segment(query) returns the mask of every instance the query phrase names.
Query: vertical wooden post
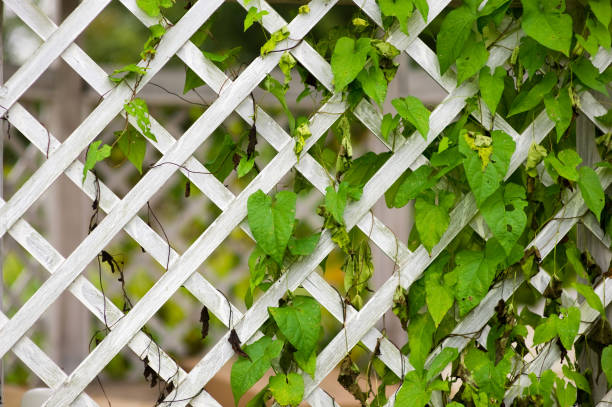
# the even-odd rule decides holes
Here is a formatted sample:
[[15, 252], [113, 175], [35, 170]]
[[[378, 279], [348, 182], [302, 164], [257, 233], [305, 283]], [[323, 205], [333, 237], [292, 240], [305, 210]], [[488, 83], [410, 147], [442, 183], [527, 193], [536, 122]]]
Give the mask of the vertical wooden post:
[[[88, 310], [66, 291], [51, 308], [50, 350], [61, 368], [70, 372], [87, 356], [90, 336], [90, 318]], [[91, 205], [83, 193], [63, 175], [55, 183], [49, 207], [48, 225], [49, 239], [63, 256], [68, 256], [87, 234], [87, 228]], [[82, 103], [83, 95], [81, 78], [61, 59], [54, 69], [55, 84], [46, 122], [51, 133], [61, 141], [65, 140], [80, 123], [82, 116]], [[59, 0], [58, 16], [62, 20], [79, 4], [78, 0]]]

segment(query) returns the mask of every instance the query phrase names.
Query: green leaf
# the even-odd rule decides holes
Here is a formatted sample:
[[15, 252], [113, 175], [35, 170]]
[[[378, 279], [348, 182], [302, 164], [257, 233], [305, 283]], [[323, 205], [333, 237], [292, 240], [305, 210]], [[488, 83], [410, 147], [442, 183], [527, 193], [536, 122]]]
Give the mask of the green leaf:
[[556, 99], [549, 95], [544, 98], [544, 101], [547, 113], [550, 119], [555, 122], [555, 126], [557, 135], [557, 141], [559, 141], [569, 126], [570, 126], [573, 115], [572, 104], [569, 92], [569, 87], [566, 86], [558, 92], [559, 94]]
[[612, 19], [612, 4], [607, 0], [590, 0], [589, 5], [592, 11], [595, 16], [604, 27], [608, 27]]
[[368, 54], [371, 49], [370, 39], [364, 37], [357, 40], [347, 37], [341, 37], [336, 43], [331, 59], [331, 66], [334, 77], [334, 83], [335, 91], [339, 92], [343, 90], [354, 80], [355, 80], [360, 72], [365, 66]]
[[295, 217], [296, 195], [293, 191], [282, 191], [278, 192], [273, 203], [273, 199], [260, 190], [249, 196], [247, 204], [249, 226], [257, 243], [277, 264], [281, 265], [285, 252], [288, 243], [293, 229]]
[[429, 253], [440, 240], [444, 234], [450, 222], [450, 218], [449, 213], [455, 202], [455, 194], [443, 191], [438, 192], [436, 197], [431, 194], [422, 194], [415, 200], [415, 226], [419, 234], [421, 241]]
[[130, 125], [126, 131], [119, 135], [117, 146], [123, 154], [136, 168], [142, 175], [142, 165], [146, 152], [146, 140], [132, 127]]
[[260, 54], [262, 57], [273, 51], [276, 47], [278, 43], [284, 40], [289, 37], [289, 32], [286, 26], [285, 26], [273, 33], [266, 43], [262, 46], [260, 50]]
[[485, 220], [491, 231], [503, 248], [507, 255], [509, 255], [525, 229], [527, 222], [527, 216], [524, 209], [527, 205], [525, 190], [523, 187], [513, 183], [508, 183], [504, 188], [500, 188], [484, 202], [481, 208], [481, 212]]
[[287, 117], [289, 122], [290, 132], [293, 133], [295, 129], [296, 121], [287, 104], [285, 96], [287, 89], [278, 81], [271, 76], [267, 75], [260, 85], [261, 88], [269, 92], [274, 96], [275, 96], [281, 105]]
[[589, 54], [593, 55], [597, 53], [599, 46], [597, 36], [592, 34], [585, 39], [581, 34], [576, 34], [576, 40]]
[[429, 403], [431, 396], [431, 391], [427, 389], [427, 384], [425, 380], [419, 376], [416, 371], [409, 371], [406, 375], [402, 385], [396, 396], [395, 404], [399, 406], [424, 407]]
[[[546, 157], [545, 162], [551, 176], [555, 181], [557, 177], [557, 174], [571, 181], [578, 181], [579, 175], [576, 169], [577, 165], [581, 163], [582, 159], [574, 150], [566, 149], [558, 153], [558, 158], [551, 154]], [[550, 171], [551, 168], [554, 171]]]
[[446, 347], [434, 358], [427, 373], [425, 377], [425, 381], [429, 381], [437, 376], [447, 365], [455, 360], [458, 356], [458, 352], [456, 348]]
[[[590, 35], [587, 42], [591, 42], [595, 43], [595, 46], [591, 53], [585, 46], [585, 48], [591, 55], [595, 55], [598, 51], [598, 44], [607, 50], [611, 50], [612, 40], [612, 35], [608, 27], [590, 17], [587, 20], [587, 27], [590, 33]], [[599, 80], [605, 83], [608, 81], [603, 77], [600, 77]]]
[[87, 175], [88, 171], [93, 169], [97, 162], [101, 161], [110, 156], [111, 152], [111, 146], [107, 145], [100, 147], [101, 141], [96, 141], [90, 144], [86, 156], [86, 160], [85, 164], [83, 168], [83, 174], [82, 183], [84, 183]]
[[580, 310], [576, 307], [571, 307], [566, 311], [564, 319], [557, 319], [557, 331], [562, 344], [564, 348], [568, 350], [572, 349], [573, 343], [575, 338], [578, 333], [580, 322], [581, 315]]
[[232, 392], [237, 406], [240, 399], [266, 372], [271, 366], [270, 362], [275, 358], [279, 356], [283, 346], [283, 342], [278, 340], [274, 341], [269, 337], [264, 336], [257, 341], [244, 347], [244, 351], [249, 355], [250, 360], [241, 356], [232, 366], [230, 380]]
[[608, 94], [607, 92], [606, 85], [599, 80], [600, 75], [599, 71], [591, 62], [588, 58], [582, 56], [581, 58], [571, 64], [572, 71], [583, 84], [592, 89], [600, 92], [606, 95]]
[[308, 4], [306, 4], [299, 7], [298, 12], [300, 14], [308, 14], [310, 12], [310, 8]]
[[306, 356], [303, 352], [298, 351], [293, 354], [294, 359], [298, 365], [303, 371], [307, 373], [314, 379], [316, 367], [316, 352], [313, 351], [310, 355]]
[[429, 130], [429, 122], [430, 112], [417, 97], [408, 96], [404, 98], [393, 99], [392, 104], [400, 116], [416, 127], [416, 128], [426, 141]]
[[429, 8], [427, 1], [428, 0], [413, 0], [413, 2], [417, 9], [421, 15], [425, 23], [427, 23]]
[[589, 209], [594, 213], [598, 221], [601, 221], [601, 213], [605, 205], [605, 197], [604, 192], [596, 172], [591, 168], [587, 166], [582, 166], [578, 172], [578, 184], [582, 196]]
[[321, 312], [320, 307], [317, 301], [310, 297], [302, 296], [296, 296], [290, 305], [276, 308], [272, 307], [267, 308], [282, 333], [287, 339], [297, 350], [306, 355], [310, 355], [315, 349], [318, 341], [321, 321]]
[[422, 192], [432, 187], [436, 184], [437, 180], [433, 175], [433, 169], [427, 165], [423, 165], [412, 172], [398, 179], [394, 185], [396, 188], [393, 195], [388, 204], [391, 203], [390, 207], [400, 208], [406, 205], [410, 200], [414, 199]]
[[155, 17], [159, 16], [161, 12], [161, 8], [170, 8], [174, 4], [174, 0], [136, 0], [136, 2], [140, 9], [141, 9], [151, 17]]
[[585, 376], [578, 372], [569, 368], [566, 364], [562, 366], [563, 375], [571, 380], [575, 383], [576, 387], [590, 394], [591, 394], [591, 389], [589, 383], [585, 377]]
[[487, 401], [486, 405], [497, 405], [499, 404], [488, 400], [493, 400], [502, 401], [505, 393], [507, 376], [510, 372], [512, 368], [512, 358], [514, 354], [512, 348], [507, 349], [499, 363], [495, 364], [488, 354], [470, 346], [470, 348], [464, 357], [464, 365], [471, 374], [472, 378], [478, 387], [481, 395], [485, 393], [489, 397], [484, 397]]
[[445, 18], [442, 23], [436, 41], [436, 50], [440, 67], [440, 74], [444, 74], [452, 64], [456, 61], [464, 47], [464, 46], [470, 35], [473, 24], [477, 20], [477, 15], [468, 7], [464, 5], [451, 11]]
[[339, 224], [344, 225], [344, 212], [347, 202], [348, 198], [348, 194], [349, 184], [346, 182], [342, 182], [339, 186], [337, 192], [333, 186], [328, 186], [326, 189], [325, 202], [325, 206], [327, 210], [331, 213], [333, 217]]
[[574, 283], [573, 286], [577, 292], [584, 296], [586, 300], [590, 307], [599, 312], [604, 319], [606, 318], [606, 314], [601, 300], [594, 291], [592, 287], [588, 285], [578, 283]]
[[567, 386], [563, 379], [559, 377], [555, 378], [556, 388], [555, 394], [560, 407], [570, 407], [574, 405], [576, 401], [577, 397], [577, 392], [576, 388], [571, 383], [567, 383]]
[[[130, 64], [118, 69], [114, 70], [112, 74], [109, 75], [109, 79], [113, 82], [118, 83], [124, 80], [140, 75], [145, 75], [147, 68], [139, 66], [135, 64]], [[123, 76], [120, 74], [125, 74]]]
[[343, 182], [349, 183], [349, 197], [350, 197], [356, 200], [360, 199], [360, 196], [355, 196], [355, 189], [362, 189], [370, 178], [374, 175], [387, 160], [391, 156], [391, 152], [377, 154], [373, 152], [369, 152], [352, 161], [352, 166], [343, 174]]
[[401, 31], [402, 31], [408, 36], [407, 25], [408, 18], [413, 14], [414, 4], [412, 0], [378, 0], [379, 7], [381, 12], [383, 16], [394, 16], [398, 19]]
[[270, 398], [269, 393], [268, 386], [267, 386], [262, 389], [262, 390], [258, 392], [256, 396], [249, 401], [246, 405], [246, 407], [266, 407], [266, 401]]
[[233, 160], [232, 159], [236, 149], [236, 145], [232, 139], [228, 134], [224, 134], [223, 140], [221, 144], [216, 143], [217, 145], [211, 155], [214, 159], [206, 162], [205, 166], [216, 178], [222, 182], [224, 181], [234, 168]]
[[261, 22], [263, 16], [269, 14], [268, 12], [264, 10], [260, 11], [255, 7], [250, 7], [245, 18], [244, 23], [244, 31], [247, 31], [250, 26], [252, 26], [254, 22]]
[[304, 384], [302, 376], [296, 373], [289, 373], [288, 375], [280, 374], [270, 377], [269, 382], [269, 389], [277, 402], [282, 406], [296, 406], [302, 401], [304, 390]]
[[189, 68], [186, 68], [185, 81], [184, 85], [183, 94], [185, 94], [191, 90], [199, 87], [204, 85], [205, 83], [196, 73]]
[[564, 8], [559, 8], [559, 0], [542, 0], [538, 1], [526, 0], [522, 0], [523, 8], [522, 24], [521, 25], [525, 33], [543, 45], [553, 50], [561, 52], [569, 57], [572, 35], [572, 19], [569, 15], [562, 12]]
[[490, 74], [490, 68], [486, 66], [480, 71], [479, 78], [479, 87], [482, 98], [493, 115], [494, 115], [504, 90], [504, 79], [507, 75], [506, 70], [500, 66], [496, 68], [494, 74]]
[[520, 63], [524, 66], [528, 73], [528, 77], [531, 78], [542, 66], [546, 60], [547, 51], [546, 48], [530, 37], [525, 36], [521, 39], [521, 43], [518, 56]]
[[144, 136], [154, 141], [157, 141], [155, 136], [151, 133], [151, 125], [149, 115], [148, 107], [145, 101], [139, 98], [135, 98], [124, 105], [124, 108], [127, 114], [132, 116], [136, 118], [138, 127], [141, 131]]
[[595, 117], [598, 121], [607, 126], [612, 126], [612, 108], [611, 108], [603, 115], [597, 116]]
[[514, 100], [509, 110], [508, 117], [528, 111], [534, 108], [541, 102], [545, 95], [551, 91], [557, 82], [557, 75], [553, 72], [548, 72], [545, 76], [541, 77], [535, 85], [530, 89], [523, 89]]
[[425, 361], [433, 344], [433, 334], [435, 330], [434, 322], [428, 313], [420, 314], [410, 320], [407, 331], [408, 333], [408, 343], [410, 351], [409, 360], [413, 367], [419, 372], [423, 371]]
[[546, 319], [535, 328], [534, 336], [533, 340], [535, 346], [536, 345], [547, 342], [557, 336], [557, 321], [559, 321], [558, 315], [552, 315]]
[[368, 96], [382, 107], [386, 96], [388, 84], [383, 72], [377, 65], [369, 67], [369, 69], [365, 68], [360, 72], [357, 78], [367, 96]]
[[381, 127], [381, 134], [385, 141], [389, 142], [389, 137], [397, 128], [400, 120], [400, 116], [398, 115], [393, 116], [392, 114], [388, 113], [383, 116]]
[[[454, 296], [452, 290], [448, 287], [440, 283], [441, 271], [430, 271], [433, 265], [428, 270], [425, 279], [425, 288], [426, 296], [425, 298], [429, 312], [434, 322], [435, 327], [437, 328], [450, 308], [454, 305]], [[446, 257], [446, 264], [450, 258]]]
[[457, 84], [459, 85], [479, 72], [485, 65], [489, 57], [489, 53], [483, 41], [477, 41], [474, 35], [472, 35], [467, 43], [462, 50], [460, 55], [456, 61], [457, 71]]
[[254, 156], [249, 159], [245, 156], [242, 156], [236, 169], [236, 170], [238, 178], [241, 178], [246, 175], [251, 171], [254, 166], [254, 162], [255, 158]]
[[490, 155], [490, 162], [483, 168], [483, 163], [479, 155], [474, 149], [469, 146], [469, 143], [474, 143], [474, 148], [478, 148], [477, 147], [473, 138], [471, 142], [468, 133], [463, 133], [459, 137], [459, 150], [466, 158], [464, 161], [464, 167], [468, 182], [477, 202], [478, 206], [481, 207], [485, 200], [495, 192], [501, 184], [508, 170], [510, 160], [515, 149], [515, 142], [511, 137], [502, 131], [496, 131], [491, 132], [491, 143], [492, 151]]
[[504, 260], [505, 254], [502, 248], [499, 244], [494, 244], [495, 239], [489, 239], [486, 245], [485, 251], [462, 251], [457, 254], [455, 258], [456, 266], [452, 273], [456, 274], [457, 282], [455, 290], [455, 296], [459, 304], [460, 316], [464, 315], [478, 304], [487, 293], [491, 284], [494, 280], [497, 266]]
[[606, 376], [608, 384], [612, 386], [612, 345], [607, 345], [603, 350], [601, 354], [601, 366], [602, 370]]
[[312, 253], [316, 247], [320, 238], [320, 233], [318, 233], [313, 235], [300, 239], [293, 237], [290, 238], [288, 245], [291, 254], [299, 256], [304, 256], [308, 255]]
[[590, 279], [582, 263], [581, 256], [580, 252], [574, 243], [570, 241], [565, 246], [565, 252], [568, 262], [572, 267], [577, 274], [587, 280]]

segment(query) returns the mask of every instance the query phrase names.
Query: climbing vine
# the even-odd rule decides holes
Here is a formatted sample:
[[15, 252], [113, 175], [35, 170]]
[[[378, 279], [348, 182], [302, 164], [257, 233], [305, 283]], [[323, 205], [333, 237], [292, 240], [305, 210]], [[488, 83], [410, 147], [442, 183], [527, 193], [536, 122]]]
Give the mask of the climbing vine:
[[[380, 360], [380, 342], [362, 370], [358, 354], [349, 349], [339, 368], [338, 382], [364, 406], [385, 406], [388, 386], [396, 390], [396, 406], [423, 406], [433, 403], [433, 397], [449, 406], [527, 405], [552, 406], [592, 405], [592, 384], [598, 379], [595, 372], [581, 370], [571, 353], [595, 351], [600, 357], [600, 368], [612, 386], [612, 333], [603, 301], [592, 288], [612, 275], [610, 267], [602, 269], [579, 244], [575, 230], [559, 240], [553, 252], [543, 257], [531, 242], [573, 197], [579, 195], [603, 232], [612, 236], [612, 197], [605, 192], [612, 169], [612, 132], [612, 110], [593, 119], [599, 124], [594, 140], [599, 160], [585, 162], [579, 146], [586, 136], [577, 127], [584, 92], [607, 97], [612, 79], [612, 67], [602, 71], [592, 64], [596, 53], [611, 52], [612, 5], [609, 0], [499, 0], [454, 2], [430, 23], [420, 38], [436, 52], [440, 75], [471, 94], [456, 119], [437, 136], [432, 134], [431, 110], [415, 96], [403, 95], [390, 101], [395, 113], [380, 113], [397, 70], [400, 51], [389, 42], [392, 33], [412, 36], [409, 22], [418, 17], [427, 23], [431, 9], [425, 0], [377, 0], [382, 18], [382, 27], [358, 10], [347, 23], [320, 36], [310, 34], [298, 42], [286, 26], [271, 33], [259, 51], [262, 59], [278, 52], [282, 82], [269, 74], [259, 86], [278, 101], [287, 120], [297, 163], [310, 153], [329, 178], [317, 212], [321, 230], [309, 230], [295, 215], [300, 192], [313, 187], [297, 172], [291, 187], [270, 193], [259, 190], [248, 197], [247, 222], [256, 245], [248, 259], [249, 282], [244, 301], [247, 309], [295, 263], [316, 252], [322, 235], [327, 232], [341, 253], [344, 280], [337, 294], [345, 315], [348, 307], [360, 310], [373, 292], [370, 280], [375, 272], [368, 234], [355, 229], [346, 209], [360, 202], [366, 184], [406, 142], [426, 143], [424, 164], [402, 174], [383, 195], [389, 209], [413, 204], [415, 221], [407, 245], [411, 252], [422, 246], [433, 261], [408, 289], [397, 286], [392, 307], [408, 336], [407, 344], [400, 349], [411, 365], [397, 376]], [[323, 336], [321, 305], [311, 296], [289, 290], [277, 306], [268, 308], [269, 316], [258, 339], [245, 344], [232, 326], [229, 340], [238, 357], [231, 369], [231, 388], [236, 404], [270, 368], [274, 371], [266, 386], [246, 405], [260, 407], [273, 398], [279, 405], [299, 405], [304, 397], [306, 377], [315, 378], [320, 340]], [[147, 140], [156, 141], [146, 102], [135, 94], [170, 24], [162, 11], [175, 5], [172, 0], [137, 0], [139, 7], [150, 16], [159, 18], [141, 52], [141, 62], [117, 69], [108, 80], [134, 90], [124, 106], [125, 123], [110, 146], [97, 141], [89, 145], [83, 176], [116, 148], [142, 173]], [[216, 147], [216, 159], [205, 164], [211, 175], [222, 181], [234, 170], [239, 178], [258, 172], [256, 97], [252, 93], [253, 123], [237, 142], [227, 133]], [[315, 95], [324, 103], [339, 94], [347, 107], [332, 127], [333, 136], [309, 144], [313, 116], [293, 116], [286, 99], [296, 72], [304, 88], [296, 100]], [[522, 281], [513, 296], [499, 300], [487, 329], [472, 333], [465, 348], [448, 347], [428, 356], [489, 293], [505, 281]], [[358, 105], [369, 102], [380, 115], [378, 134], [392, 152], [354, 155]], [[531, 354], [554, 345], [562, 349], [562, 378], [549, 369], [527, 374], [531, 383], [516, 397], [508, 399], [507, 393], [525, 374]], [[304, 41], [330, 63], [334, 87], [327, 87], [304, 68], [292, 52]], [[442, 246], [458, 204], [472, 199], [482, 217], [483, 230], [468, 226]], [[580, 335], [581, 308], [565, 294], [574, 291], [602, 318], [594, 334]], [[262, 25], [269, 14], [256, 0], [246, 0], [243, 31]], [[203, 55], [223, 70], [229, 70], [237, 49], [217, 55], [202, 48]], [[529, 125], [543, 112], [555, 125], [548, 134], [528, 134], [540, 130]], [[204, 83], [187, 67], [184, 93]], [[540, 290], [530, 284], [530, 277], [544, 271], [550, 281]], [[201, 48], [212, 23], [207, 22], [192, 39]], [[513, 160], [516, 152], [528, 145], [527, 160], [518, 166]], [[202, 337], [208, 335], [208, 310], [202, 309]], [[310, 14], [310, 5], [295, 5], [294, 15]], [[520, 135], [516, 137], [503, 130], [502, 118]], [[537, 302], [545, 304], [539, 313], [532, 310]], [[366, 377], [365, 388], [356, 378]], [[114, 265], [102, 252], [102, 261]], [[146, 377], [158, 375], [146, 369]]]

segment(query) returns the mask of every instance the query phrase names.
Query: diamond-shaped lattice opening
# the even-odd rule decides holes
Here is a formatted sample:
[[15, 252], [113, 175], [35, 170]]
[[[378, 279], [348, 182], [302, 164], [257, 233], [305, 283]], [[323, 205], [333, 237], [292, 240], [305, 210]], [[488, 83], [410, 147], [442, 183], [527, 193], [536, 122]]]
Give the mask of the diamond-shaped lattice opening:
[[[101, 141], [98, 149], [103, 149], [105, 145], [111, 146], [110, 156], [103, 160], [96, 163], [93, 169], [100, 182], [104, 183], [118, 198], [123, 198], [141, 178], [161, 157], [161, 153], [153, 146], [148, 138], [143, 136], [132, 124], [128, 124], [123, 116], [117, 115], [93, 142]], [[81, 155], [81, 159], [85, 162], [85, 158], [88, 153], [89, 146]], [[154, 108], [150, 115], [151, 119], [156, 112]], [[142, 174], [138, 171], [142, 168]]]
[[[163, 243], [164, 250], [163, 261], [164, 268], [167, 263], [167, 253], [168, 245], [180, 254], [184, 252], [208, 227], [220, 213], [203, 192], [199, 190], [195, 182], [203, 177], [213, 177], [209, 174], [199, 174], [194, 172], [187, 174], [176, 171], [169, 179], [149, 200], [139, 212], [139, 216], [158, 234]], [[183, 167], [192, 169], [186, 163]], [[157, 171], [155, 167], [149, 171]]]
[[[244, 8], [237, 3], [231, 2], [224, 2], [206, 22], [200, 30], [192, 39], [195, 45], [207, 53], [212, 53], [207, 56], [212, 60], [216, 60], [218, 67], [226, 73], [231, 79], [235, 79], [242, 70], [244, 66], [250, 64], [252, 60], [259, 56], [259, 50], [266, 41], [267, 36], [256, 22], [244, 33], [244, 22], [247, 12]], [[256, 6], [253, 2], [252, 6]]]
[[199, 148], [194, 155], [213, 175], [237, 196], [274, 158], [276, 151], [268, 144], [264, 138], [254, 132], [254, 128], [250, 126], [235, 113], [232, 113], [224, 122]]
[[4, 142], [4, 176], [3, 193], [5, 199], [13, 195], [23, 184], [38, 168], [46, 158], [44, 152], [42, 152], [33, 144], [18, 130], [11, 126], [10, 132], [7, 136]]
[[212, 339], [202, 338], [202, 325], [200, 321], [202, 304], [183, 287], [174, 293], [171, 298], [162, 305], [156, 313], [147, 323], [147, 330], [161, 348], [169, 354], [181, 365], [189, 365], [194, 356], [204, 349], [204, 345]]
[[449, 94], [437, 81], [432, 78], [428, 72], [424, 69], [414, 60], [402, 52], [396, 61], [400, 64], [396, 76], [389, 86], [391, 91], [389, 96], [396, 97], [403, 97], [408, 94], [417, 95], [422, 102], [431, 109], [438, 105]]
[[[249, 276], [248, 259], [255, 246], [254, 241], [249, 237], [240, 228], [236, 228], [229, 235], [215, 250], [206, 260], [201, 270], [203, 276], [228, 297], [239, 309], [244, 310], [244, 295], [249, 286], [248, 280]], [[222, 322], [227, 325], [227, 320]]]
[[[307, 36], [305, 40], [312, 46], [329, 62], [337, 39], [343, 36], [349, 36], [355, 38], [359, 38], [364, 28], [359, 21], [356, 25], [351, 21], [355, 18], [363, 19], [368, 26], [364, 29], [371, 30], [375, 25], [371, 20], [352, 3], [346, 4], [337, 4], [330, 10], [326, 14], [313, 28]], [[291, 6], [297, 9], [298, 5], [291, 5], [288, 4], [277, 8], [283, 15], [291, 12]]]
[[256, 103], [284, 129], [287, 133], [291, 135], [291, 120], [298, 122], [303, 118], [310, 118], [321, 107], [323, 97], [326, 92], [313, 75], [296, 60], [296, 64], [290, 71], [290, 80], [285, 76], [278, 66], [254, 89], [253, 94]]
[[11, 237], [7, 237], [4, 242], [2, 263], [4, 291], [2, 299], [2, 310], [8, 317], [12, 317], [18, 310], [40, 287], [48, 277], [48, 272], [25, 250]]
[[62, 174], [42, 193], [41, 197], [32, 204], [25, 213], [23, 217], [33, 227], [47, 240], [49, 244], [65, 257], [69, 255], [87, 235], [89, 222], [91, 214], [91, 202], [85, 195], [66, 175]]
[[[111, 2], [88, 26], [80, 35], [79, 43], [88, 55], [109, 73], [125, 65], [137, 62], [141, 59], [139, 55], [149, 35], [149, 30], [130, 12], [118, 2]], [[111, 40], [100, 41], [101, 36]]]

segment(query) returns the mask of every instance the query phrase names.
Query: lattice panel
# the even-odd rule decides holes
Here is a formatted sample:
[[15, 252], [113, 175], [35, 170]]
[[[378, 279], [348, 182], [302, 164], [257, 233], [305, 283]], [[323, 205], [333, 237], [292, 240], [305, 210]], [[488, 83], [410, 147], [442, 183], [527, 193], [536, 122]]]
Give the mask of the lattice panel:
[[[354, 111], [357, 118], [394, 153], [364, 187], [363, 197], [346, 208], [347, 229], [357, 225], [398, 267], [392, 276], [378, 289], [361, 310], [343, 306], [335, 290], [314, 270], [335, 247], [328, 232], [323, 233], [315, 252], [295, 263], [243, 314], [197, 271], [202, 264], [237, 226], [251, 235], [245, 220], [247, 198], [258, 189], [268, 192], [294, 167], [323, 194], [330, 181], [324, 170], [307, 152], [348, 107], [340, 94], [333, 95], [309, 120], [312, 133], [298, 161], [293, 151], [294, 141], [269, 115], [257, 106], [257, 131], [278, 153], [244, 190], [236, 196], [215, 178], [202, 173], [208, 170], [192, 156], [195, 151], [234, 110], [249, 125], [255, 114], [249, 94], [279, 62], [281, 52], [257, 58], [234, 80], [229, 79], [188, 39], [222, 5], [223, 0], [198, 1], [164, 36], [136, 93], [176, 54], [219, 96], [177, 141], [154, 118], [150, 118], [157, 141], [150, 143], [163, 155], [159, 162], [183, 163], [183, 167], [164, 165], [152, 169], [121, 199], [100, 183], [100, 208], [108, 214], [69, 256], [65, 259], [22, 217], [59, 175], [65, 174], [92, 200], [97, 194], [92, 174], [81, 184], [83, 165], [77, 157], [121, 110], [133, 91], [124, 83], [114, 88], [103, 71], [74, 41], [111, 0], [84, 0], [58, 28], [31, 0], [3, 0], [6, 5], [45, 42], [0, 90], [0, 106], [8, 108], [7, 119], [41, 151], [49, 151], [48, 158], [0, 209], [0, 235], [10, 234], [52, 275], [11, 319], [0, 313], [0, 356], [12, 351], [54, 391], [45, 406], [64, 406], [76, 401], [89, 405], [96, 404], [82, 391], [126, 345], [165, 380], [173, 382], [175, 390], [165, 400], [173, 405], [218, 406], [218, 402], [201, 389], [234, 354], [225, 334], [188, 374], [143, 332], [142, 328], [182, 285], [222, 321], [228, 321], [244, 343], [261, 337], [259, 330], [268, 317], [268, 306], [276, 306], [287, 290], [303, 287], [344, 326], [319, 354], [314, 379], [304, 374], [306, 400], [313, 406], [337, 405], [318, 385], [340, 363], [346, 351], [361, 342], [373, 352], [380, 340], [380, 359], [401, 378], [412, 368], [404, 355], [373, 326], [390, 308], [397, 285], [408, 288], [465, 226], [471, 225], [486, 239], [473, 194], [466, 195], [451, 212], [451, 224], [437, 246], [429, 254], [422, 245], [412, 253], [369, 210], [408, 167], [415, 169], [427, 161], [421, 154], [465, 106], [466, 100], [478, 91], [472, 82], [457, 87], [453, 71], [441, 76], [435, 54], [417, 35], [449, 5], [450, 1], [430, 0], [427, 24], [417, 12], [408, 22], [408, 36], [396, 29], [387, 40], [406, 53], [448, 92], [448, 96], [433, 110], [426, 140], [418, 134], [395, 140], [394, 149], [380, 137], [381, 116], [378, 109], [363, 99]], [[17, 101], [58, 56], [64, 59], [103, 99], [66, 141], [61, 144]], [[25, 335], [47, 309], [67, 289], [102, 322], [105, 317], [112, 331], [69, 376], [65, 374]], [[182, 255], [171, 249], [168, 263], [166, 241], [136, 214], [176, 171], [182, 171], [222, 212]], [[167, 269], [147, 294], [125, 315], [80, 273], [122, 229], [139, 243], [154, 260]], [[312, 0], [309, 14], [300, 14], [288, 24], [265, 0], [254, 0], [270, 14], [263, 17], [263, 26], [271, 33], [287, 25], [292, 37], [277, 46], [289, 52], [329, 90], [333, 90], [331, 67], [303, 38], [338, 1]], [[470, 334], [486, 326], [500, 298], [508, 299], [522, 282], [521, 278], [499, 282], [431, 354], [429, 361], [446, 346], [462, 349], [472, 340]], [[554, 126], [543, 111], [521, 135], [498, 115], [494, 117], [485, 108], [473, 114], [486, 128], [503, 130], [517, 142], [506, 179], [525, 161], [531, 142], [540, 142]], [[536, 246], [544, 258], [588, 210], [579, 193], [575, 193], [553, 221], [540, 231], [528, 247]], [[520, 37], [510, 36], [490, 52], [489, 67], [503, 64]], [[544, 369], [559, 359], [559, 349], [552, 345], [524, 370]], [[581, 94], [582, 112], [591, 119], [606, 111], [589, 93]], [[355, 1], [374, 22], [382, 26], [381, 14], [374, 0]], [[147, 27], [158, 22], [139, 10], [134, 0], [120, 0]], [[597, 319], [597, 314], [583, 302], [581, 334]], [[592, 61], [600, 70], [612, 63], [612, 53], [603, 50]], [[612, 296], [612, 286], [601, 283], [595, 290], [607, 306]], [[530, 281], [542, 291], [549, 281], [543, 270]], [[612, 174], [599, 168], [598, 174], [605, 189], [612, 183]], [[584, 222], [609, 247], [610, 243], [593, 222]], [[506, 396], [510, 402], [525, 384], [522, 380]], [[612, 130], [594, 121], [604, 131]]]

